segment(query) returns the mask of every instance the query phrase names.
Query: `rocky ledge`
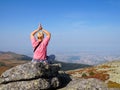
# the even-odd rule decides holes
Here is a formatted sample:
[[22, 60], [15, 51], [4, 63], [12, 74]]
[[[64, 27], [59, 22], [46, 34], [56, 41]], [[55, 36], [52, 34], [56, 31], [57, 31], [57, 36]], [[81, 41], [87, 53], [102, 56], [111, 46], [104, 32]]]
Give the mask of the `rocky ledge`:
[[30, 62], [25, 64], [19, 65], [8, 70], [3, 73], [0, 77], [0, 90], [39, 90], [43, 89], [56, 88], [60, 86], [61, 85], [60, 82], [60, 77], [59, 73], [58, 73], [60, 69], [60, 65], [59, 64], [45, 65], [41, 64], [43, 63], [36, 63]]
[[63, 71], [60, 71], [61, 65], [59, 64], [55, 64], [45, 65], [41, 63], [37, 63], [29, 62], [28, 63], [22, 64], [12, 68], [4, 72], [0, 77], [0, 90], [120, 90], [118, 89], [108, 89], [106, 84], [102, 81], [94, 78], [86, 79], [80, 78], [76, 78], [72, 76], [70, 76]]

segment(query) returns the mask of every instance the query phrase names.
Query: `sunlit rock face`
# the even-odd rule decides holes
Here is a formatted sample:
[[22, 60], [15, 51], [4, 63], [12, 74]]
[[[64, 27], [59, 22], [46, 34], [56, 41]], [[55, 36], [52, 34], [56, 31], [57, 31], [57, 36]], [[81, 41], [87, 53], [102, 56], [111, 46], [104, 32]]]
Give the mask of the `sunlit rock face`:
[[41, 63], [36, 63], [31, 62], [27, 63], [24, 64], [20, 65], [19, 65], [8, 70], [3, 73], [0, 78], [0, 90], [39, 90], [43, 89], [56, 88], [60, 86], [60, 81], [59, 76], [60, 76], [58, 72], [60, 69], [60, 65], [58, 64], [45, 65]]

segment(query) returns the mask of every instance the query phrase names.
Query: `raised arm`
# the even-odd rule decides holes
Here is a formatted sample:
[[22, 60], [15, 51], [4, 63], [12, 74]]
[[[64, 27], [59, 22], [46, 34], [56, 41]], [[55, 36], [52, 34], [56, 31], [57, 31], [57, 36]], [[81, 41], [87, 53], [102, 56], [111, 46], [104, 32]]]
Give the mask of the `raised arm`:
[[48, 38], [51, 38], [51, 33], [44, 29], [42, 29], [42, 32], [45, 33]]
[[32, 32], [31, 32], [30, 36], [31, 38], [35, 36], [34, 35], [39, 31], [42, 30], [42, 26], [40, 24], [37, 29]]

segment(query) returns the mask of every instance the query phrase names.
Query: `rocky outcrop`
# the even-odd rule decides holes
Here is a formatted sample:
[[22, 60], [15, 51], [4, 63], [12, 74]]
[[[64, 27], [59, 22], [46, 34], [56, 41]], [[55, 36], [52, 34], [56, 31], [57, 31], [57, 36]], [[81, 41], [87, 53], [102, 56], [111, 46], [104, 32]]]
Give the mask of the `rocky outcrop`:
[[106, 87], [108, 86], [103, 82], [97, 79], [93, 78], [88, 79], [78, 78], [72, 78], [72, 79], [69, 83], [68, 85], [67, 83], [67, 86], [61, 89], [58, 90], [110, 90]]
[[60, 66], [59, 64], [45, 65], [41, 64], [43, 63], [36, 63], [30, 62], [25, 64], [19, 65], [8, 70], [3, 73], [0, 78], [0, 90], [39, 90], [43, 89], [56, 88], [60, 86], [61, 85], [60, 82], [60, 74], [59, 76], [58, 71], [60, 70]]
[[[71, 76], [70, 74], [66, 74], [65, 72], [60, 70], [61, 67], [60, 64], [55, 64], [45, 65], [41, 63], [36, 63], [31, 62], [23, 64], [22, 64], [12, 68], [4, 72], [0, 77], [0, 90], [120, 90], [118, 87], [118, 89], [114, 89], [108, 88], [107, 84], [104, 82], [96, 78], [89, 78], [85, 79], [81, 77], [78, 76], [80, 76], [79, 73], [81, 72], [76, 71], [76, 73], [73, 73], [73, 70]], [[79, 77], [74, 77], [77, 76]], [[73, 74], [75, 75], [72, 75]]]

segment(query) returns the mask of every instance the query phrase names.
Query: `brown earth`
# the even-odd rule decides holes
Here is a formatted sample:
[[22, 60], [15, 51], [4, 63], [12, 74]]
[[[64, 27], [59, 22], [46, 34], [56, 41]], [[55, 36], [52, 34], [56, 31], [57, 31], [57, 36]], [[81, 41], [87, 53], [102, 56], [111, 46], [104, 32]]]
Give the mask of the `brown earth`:
[[119, 76], [120, 73], [119, 70], [120, 61], [112, 61], [114, 62], [110, 62], [96, 66], [92, 67], [79, 69], [75, 70], [66, 71], [66, 73], [74, 77], [81, 78], [86, 78], [84, 79], [90, 78], [94, 78], [104, 81], [106, 84], [107, 82], [108, 88], [120, 88], [120, 83], [117, 81], [120, 80], [120, 78], [116, 77]]
[[0, 64], [1, 62], [0, 69], [0, 75], [5, 71], [17, 65], [23, 64], [28, 62], [29, 61], [17, 60], [1, 60], [0, 58]]

